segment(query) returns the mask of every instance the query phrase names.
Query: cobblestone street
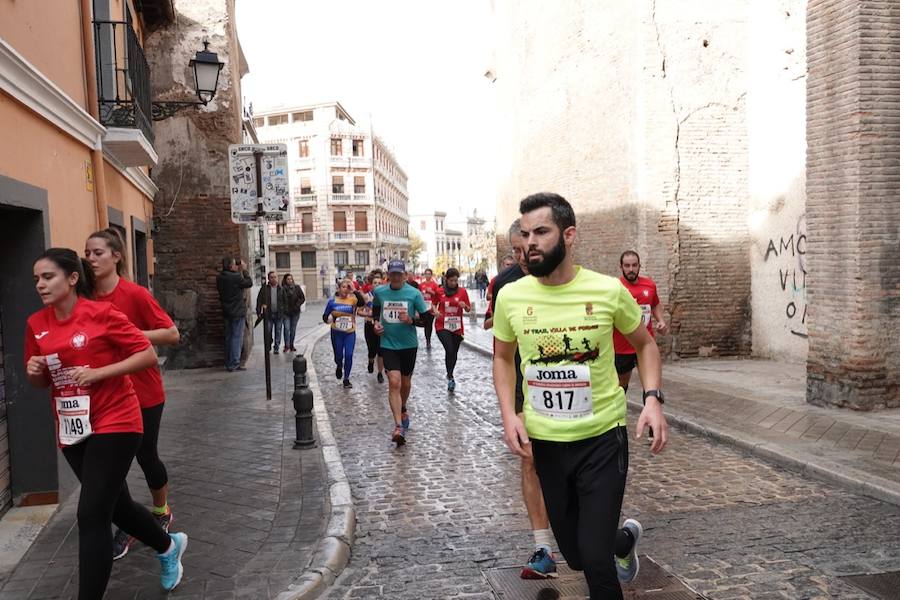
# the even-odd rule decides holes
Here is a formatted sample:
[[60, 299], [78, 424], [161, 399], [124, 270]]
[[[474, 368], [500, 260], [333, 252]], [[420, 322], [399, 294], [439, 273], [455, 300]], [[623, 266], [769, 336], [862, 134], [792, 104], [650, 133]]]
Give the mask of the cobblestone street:
[[[352, 390], [344, 390], [334, 378], [330, 345], [327, 336], [315, 347], [314, 362], [356, 504], [359, 522], [350, 563], [327, 596], [331, 599], [358, 598], [494, 598], [481, 572], [492, 567], [518, 565], [527, 558], [533, 543], [520, 496], [518, 460], [501, 443], [499, 415], [492, 389], [489, 359], [463, 346], [456, 372], [457, 392], [446, 394], [442, 349], [438, 343], [427, 353], [421, 340], [410, 405], [412, 423], [406, 447], [396, 450], [388, 439], [392, 425], [386, 402], [386, 387], [366, 372], [365, 345], [360, 336], [356, 349]], [[629, 479], [623, 514], [640, 518], [646, 531], [640, 548], [695, 589], [715, 599], [823, 598], [862, 599], [869, 596], [837, 578], [841, 575], [894, 570], [900, 561], [900, 509], [780, 470], [733, 449], [677, 430], [665, 454], [652, 458], [643, 443], [632, 441]]]

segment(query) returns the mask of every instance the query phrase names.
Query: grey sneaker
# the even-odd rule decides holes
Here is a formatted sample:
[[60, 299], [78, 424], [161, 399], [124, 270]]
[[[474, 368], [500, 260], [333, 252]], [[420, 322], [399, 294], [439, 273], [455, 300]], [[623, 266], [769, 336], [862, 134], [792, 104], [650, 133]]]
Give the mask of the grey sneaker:
[[634, 539], [634, 543], [628, 555], [625, 558], [615, 557], [615, 563], [618, 579], [620, 583], [632, 583], [637, 576], [639, 571], [639, 560], [637, 554], [637, 546], [643, 531], [640, 522], [634, 519], [628, 519], [623, 523], [623, 528], [629, 531], [632, 535]]
[[117, 528], [113, 538], [113, 560], [118, 560], [124, 557], [128, 552], [135, 539], [126, 533], [124, 530]]

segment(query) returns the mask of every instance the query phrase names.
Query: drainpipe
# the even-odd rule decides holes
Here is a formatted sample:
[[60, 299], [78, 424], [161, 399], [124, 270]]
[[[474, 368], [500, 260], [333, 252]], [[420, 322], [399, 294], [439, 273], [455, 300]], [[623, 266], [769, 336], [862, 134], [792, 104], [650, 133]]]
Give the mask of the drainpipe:
[[[90, 115], [99, 123], [99, 108], [95, 50], [93, 41], [92, 0], [81, 0], [81, 18], [86, 86], [87, 108]], [[105, 163], [102, 148], [91, 148], [91, 160], [94, 177], [94, 195], [98, 229], [103, 229], [109, 226], [107, 203], [107, 193], [105, 173]]]

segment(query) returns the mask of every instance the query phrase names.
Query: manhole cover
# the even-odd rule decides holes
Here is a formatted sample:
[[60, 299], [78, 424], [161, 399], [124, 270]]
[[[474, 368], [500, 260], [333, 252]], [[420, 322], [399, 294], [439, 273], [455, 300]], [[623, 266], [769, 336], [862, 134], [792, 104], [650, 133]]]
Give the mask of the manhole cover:
[[[498, 600], [583, 600], [589, 596], [583, 573], [570, 570], [565, 562], [558, 563], [559, 575], [558, 579], [542, 580], [524, 580], [520, 578], [521, 567], [504, 567], [489, 569], [484, 573]], [[623, 587], [624, 597], [629, 600], [705, 600], [704, 596], [692, 591], [673, 575], [661, 567], [649, 557], [641, 556], [640, 573], [635, 583]]]
[[858, 575], [839, 577], [842, 579], [881, 600], [895, 600], [898, 596], [897, 590], [900, 589], [900, 571], [869, 575]]

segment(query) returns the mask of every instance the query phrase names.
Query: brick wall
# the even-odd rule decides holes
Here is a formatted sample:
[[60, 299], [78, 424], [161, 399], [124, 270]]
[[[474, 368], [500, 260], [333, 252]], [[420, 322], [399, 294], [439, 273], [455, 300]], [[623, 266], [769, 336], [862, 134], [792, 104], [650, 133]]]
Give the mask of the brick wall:
[[900, 314], [900, 181], [897, 177], [900, 122], [895, 105], [900, 94], [900, 58], [896, 51], [896, 33], [900, 28], [900, 15], [894, 2], [863, 0], [810, 0], [807, 12], [807, 52], [809, 67], [807, 94], [807, 191], [809, 335], [807, 394], [810, 402], [866, 409], [900, 406], [900, 341], [896, 335]]

